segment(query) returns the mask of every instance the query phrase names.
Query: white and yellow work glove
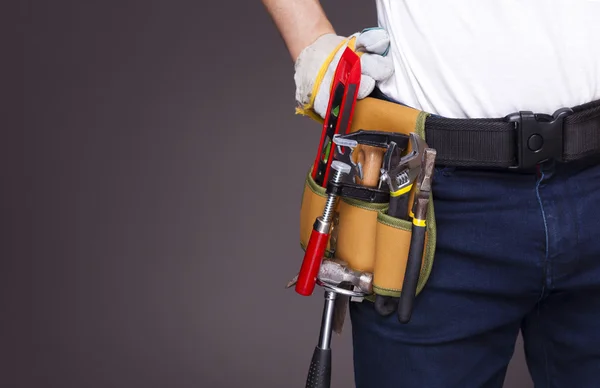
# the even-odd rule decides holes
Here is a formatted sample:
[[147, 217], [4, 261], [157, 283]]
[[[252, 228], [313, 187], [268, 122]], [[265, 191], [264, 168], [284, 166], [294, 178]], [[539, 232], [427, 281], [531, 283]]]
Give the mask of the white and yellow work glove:
[[326, 34], [321, 36], [301, 52], [295, 63], [295, 67], [296, 101], [298, 105], [295, 113], [309, 116], [317, 121], [322, 122], [326, 114], [334, 75], [341, 56], [347, 46], [360, 56], [361, 70], [361, 78], [357, 98], [361, 99], [367, 97], [373, 90], [376, 84], [392, 76], [394, 71], [391, 57], [386, 56], [389, 50], [390, 42], [389, 36], [383, 28], [369, 28], [348, 37], [339, 36], [335, 34]]

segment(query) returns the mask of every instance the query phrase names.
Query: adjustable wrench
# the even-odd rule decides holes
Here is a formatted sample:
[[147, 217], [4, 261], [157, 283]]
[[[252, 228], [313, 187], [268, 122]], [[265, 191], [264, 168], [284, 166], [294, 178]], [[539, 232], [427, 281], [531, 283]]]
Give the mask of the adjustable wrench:
[[390, 204], [388, 214], [395, 218], [408, 219], [408, 201], [409, 193], [413, 186], [414, 181], [421, 170], [422, 157], [427, 145], [422, 138], [413, 132], [409, 135], [412, 146], [411, 152], [401, 158], [398, 163], [394, 163], [397, 158], [397, 149], [396, 145], [392, 143], [385, 154], [383, 167], [381, 171], [380, 187], [383, 181], [387, 182], [390, 193]]
[[[413, 132], [409, 134], [412, 150], [406, 156], [399, 158], [399, 149], [392, 143], [385, 154], [383, 167], [381, 171], [380, 185], [386, 181], [390, 192], [390, 203], [388, 211], [388, 215], [401, 219], [408, 219], [408, 202], [410, 190], [412, 189], [414, 181], [421, 172], [421, 164], [423, 159], [423, 155], [427, 145], [422, 138]], [[376, 295], [375, 302], [375, 310], [381, 315], [386, 316], [391, 314], [398, 309], [399, 298], [390, 296]]]

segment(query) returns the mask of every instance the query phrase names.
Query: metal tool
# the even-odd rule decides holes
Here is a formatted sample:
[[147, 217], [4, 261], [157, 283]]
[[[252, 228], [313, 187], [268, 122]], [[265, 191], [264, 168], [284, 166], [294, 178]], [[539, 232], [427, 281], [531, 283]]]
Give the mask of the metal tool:
[[308, 373], [305, 388], [329, 388], [331, 381], [332, 352], [330, 348], [333, 318], [334, 305], [337, 294], [331, 290], [326, 290], [324, 295], [325, 299], [324, 309], [323, 309], [321, 326], [318, 344], [314, 349]]
[[397, 149], [401, 152], [408, 146], [409, 138], [403, 134], [393, 132], [366, 130], [359, 130], [345, 135], [337, 134], [333, 136], [333, 141], [336, 146], [334, 153], [335, 159], [343, 162], [351, 166], [351, 171], [344, 180], [353, 183], [357, 183], [355, 178], [363, 179], [362, 168], [361, 163], [354, 163], [353, 156], [354, 151], [359, 144], [376, 147], [385, 148], [389, 148], [390, 144], [395, 144]]
[[412, 232], [406, 270], [398, 307], [398, 318], [401, 323], [408, 323], [411, 318], [420, 273], [427, 226], [426, 224], [427, 210], [430, 198], [436, 154], [436, 150], [430, 148], [424, 149], [423, 160], [423, 167], [417, 181], [417, 189], [415, 196], [413, 211], [413, 219]]
[[[362, 272], [351, 269], [345, 262], [335, 259], [324, 259], [321, 265], [316, 283], [325, 289], [325, 301], [322, 316], [318, 343], [314, 350], [306, 382], [306, 388], [330, 388], [331, 372], [331, 340], [332, 334], [335, 330], [335, 307], [340, 298], [356, 297], [361, 298], [372, 293], [372, 273]], [[297, 277], [287, 284], [287, 289], [296, 283]], [[353, 287], [352, 291], [346, 287]]]
[[409, 134], [412, 147], [412, 151], [400, 159], [398, 163], [393, 163], [397, 158], [397, 148], [395, 144], [391, 144], [384, 156], [384, 164], [382, 168], [380, 182], [387, 182], [390, 193], [390, 204], [388, 214], [395, 218], [408, 219], [408, 205], [409, 193], [413, 186], [413, 183], [420, 171], [423, 153], [427, 146], [426, 142], [418, 135], [414, 132]]
[[336, 146], [334, 150], [334, 158], [347, 164], [351, 167], [350, 172], [346, 175], [341, 183], [337, 184], [339, 191], [341, 197], [351, 198], [373, 203], [385, 203], [389, 201], [389, 190], [384, 187], [371, 187], [357, 183], [357, 179], [363, 180], [363, 167], [360, 162], [355, 162], [353, 155], [355, 149], [360, 145], [387, 149], [390, 144], [395, 144], [400, 151], [404, 150], [408, 145], [408, 136], [398, 133], [381, 131], [361, 130], [357, 131], [344, 135], [338, 134], [334, 135], [333, 142]]
[[[338, 288], [354, 291], [355, 294], [341, 293], [338, 292], [334, 307], [332, 330], [339, 335], [342, 333], [350, 301], [357, 302], [362, 302], [364, 298], [363, 295], [368, 295], [372, 294], [372, 283], [373, 277], [372, 273], [356, 271], [349, 268], [345, 262], [340, 261], [336, 263], [336, 267], [326, 268], [328, 274], [324, 274], [320, 279], [324, 279], [329, 278], [329, 284], [336, 284]], [[355, 293], [361, 294], [360, 296]]]
[[[349, 296], [341, 294], [337, 294], [336, 299], [334, 303], [334, 308], [332, 322], [332, 331], [339, 335], [341, 334], [343, 329], [346, 318], [347, 312], [351, 298]], [[354, 287], [347, 286], [339, 286], [350, 290]]]
[[[317, 277], [319, 282], [327, 284], [332, 287], [339, 287], [345, 284], [350, 285], [354, 287], [354, 292], [367, 295], [372, 293], [372, 285], [373, 275], [368, 272], [357, 271], [350, 268], [347, 263], [339, 259], [333, 258], [324, 258], [321, 263]], [[298, 274], [285, 286], [289, 288], [296, 284], [298, 279]], [[349, 295], [354, 293], [340, 292]]]
[[346, 316], [347, 308], [351, 299], [355, 301], [362, 301], [362, 296], [357, 295], [357, 293], [361, 295], [368, 295], [372, 293], [372, 282], [373, 276], [371, 273], [358, 271], [351, 269], [343, 260], [335, 259], [325, 259], [321, 267], [318, 278], [318, 280], [336, 288], [338, 294], [334, 305], [333, 322], [332, 329], [336, 334], [341, 334], [344, 324]]
[[[413, 184], [421, 170], [422, 157], [427, 146], [424, 140], [414, 132], [409, 134], [412, 147], [412, 151], [403, 157], [399, 157], [400, 151], [394, 142], [390, 145], [384, 156], [384, 161], [381, 173], [380, 184], [386, 181], [390, 192], [390, 203], [387, 214], [393, 217], [406, 220], [408, 219], [408, 209], [409, 205], [408, 201]], [[383, 316], [388, 316], [398, 309], [399, 297], [376, 295], [374, 307], [377, 312]]]
[[[309, 239], [298, 277], [295, 289], [300, 295], [308, 296], [312, 294], [322, 260], [327, 246], [333, 214], [336, 202], [338, 196], [336, 192], [328, 190], [328, 196], [322, 216], [317, 217], [313, 225], [313, 229]], [[342, 175], [350, 173], [350, 166], [337, 160], [332, 162], [332, 167], [335, 171], [332, 180], [333, 183], [339, 183], [342, 179]]]

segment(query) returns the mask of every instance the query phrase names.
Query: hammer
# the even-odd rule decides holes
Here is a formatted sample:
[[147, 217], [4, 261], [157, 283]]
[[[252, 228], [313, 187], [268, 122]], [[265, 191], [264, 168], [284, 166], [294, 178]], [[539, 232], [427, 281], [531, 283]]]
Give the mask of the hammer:
[[[331, 379], [331, 339], [334, 323], [334, 306], [338, 295], [361, 297], [372, 294], [372, 284], [373, 274], [366, 272], [356, 271], [348, 267], [346, 263], [337, 259], [330, 259], [324, 258], [321, 265], [316, 282], [325, 289], [325, 300], [318, 343], [314, 350], [306, 382], [306, 388], [329, 388]], [[285, 286], [289, 288], [295, 284], [297, 276]], [[353, 286], [353, 291], [344, 287]]]

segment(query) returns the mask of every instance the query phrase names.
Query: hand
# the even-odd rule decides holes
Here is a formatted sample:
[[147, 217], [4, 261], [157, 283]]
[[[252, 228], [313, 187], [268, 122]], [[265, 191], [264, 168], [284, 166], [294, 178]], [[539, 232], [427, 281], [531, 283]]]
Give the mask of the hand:
[[334, 34], [326, 34], [321, 36], [301, 52], [296, 61], [295, 66], [296, 101], [299, 105], [297, 113], [313, 116], [315, 112], [320, 118], [324, 118], [327, 110], [333, 78], [339, 60], [345, 48], [349, 47], [360, 56], [361, 68], [361, 79], [358, 92], [358, 100], [367, 97], [373, 90], [376, 84], [390, 77], [394, 71], [391, 57], [386, 56], [389, 50], [390, 42], [387, 32], [381, 28], [369, 28], [348, 37], [339, 36]]

